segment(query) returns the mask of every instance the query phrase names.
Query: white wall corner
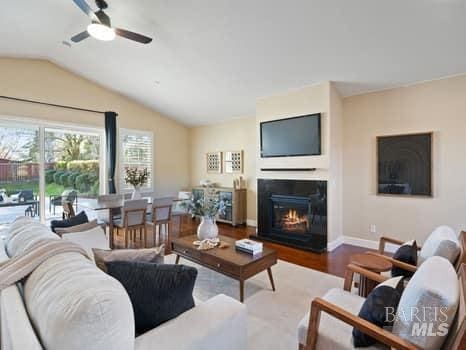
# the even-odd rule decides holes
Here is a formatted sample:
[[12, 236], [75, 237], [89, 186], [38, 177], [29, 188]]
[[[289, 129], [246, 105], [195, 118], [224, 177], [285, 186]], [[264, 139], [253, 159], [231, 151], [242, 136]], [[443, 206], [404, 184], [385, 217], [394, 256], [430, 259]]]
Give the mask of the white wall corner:
[[256, 220], [248, 219], [247, 218], [246, 224], [247, 222], [247, 226], [257, 227], [257, 223]]
[[344, 243], [344, 236], [339, 236], [334, 240], [330, 242], [327, 243], [327, 251], [330, 252], [337, 248], [339, 246]]

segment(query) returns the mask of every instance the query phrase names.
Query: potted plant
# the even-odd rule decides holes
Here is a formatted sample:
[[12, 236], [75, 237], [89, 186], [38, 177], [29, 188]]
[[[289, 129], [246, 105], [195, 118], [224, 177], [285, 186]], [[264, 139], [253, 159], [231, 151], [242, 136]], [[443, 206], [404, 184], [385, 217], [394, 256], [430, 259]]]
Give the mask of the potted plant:
[[184, 202], [184, 204], [192, 215], [199, 216], [201, 217], [201, 222], [197, 229], [197, 235], [200, 240], [216, 238], [218, 235], [218, 227], [216, 223], [216, 216], [219, 214], [224, 214], [225, 210], [225, 201], [220, 198], [218, 191], [213, 188], [207, 188], [204, 193], [204, 197], [196, 199], [192, 196], [189, 201]]
[[148, 181], [149, 173], [147, 168], [140, 170], [138, 168], [134, 168], [126, 167], [125, 170], [125, 177], [124, 179], [126, 184], [132, 185], [133, 187], [132, 199], [140, 199], [141, 197], [140, 188], [145, 185]]

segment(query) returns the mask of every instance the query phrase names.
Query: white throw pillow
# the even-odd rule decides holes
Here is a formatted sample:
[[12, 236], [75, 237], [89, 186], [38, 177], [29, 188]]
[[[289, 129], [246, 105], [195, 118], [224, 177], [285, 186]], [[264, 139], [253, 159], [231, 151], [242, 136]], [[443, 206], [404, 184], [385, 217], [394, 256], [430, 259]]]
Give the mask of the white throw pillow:
[[[457, 235], [453, 229], [448, 226], [443, 225], [436, 228], [429, 236], [422, 246], [422, 248], [419, 253], [418, 266], [419, 266], [427, 259], [433, 256], [442, 256], [450, 260], [453, 265], [456, 262], [449, 259], [456, 259], [456, 258], [460, 252], [460, 246]], [[456, 244], [457, 247], [455, 251], [449, 249], [446, 256], [442, 255], [443, 248], [439, 252], [439, 246], [441, 242], [446, 240], [449, 240]]]
[[425, 261], [409, 281], [401, 297], [398, 307], [393, 329], [393, 333], [425, 350], [436, 350], [441, 348], [455, 317], [459, 301], [459, 281], [455, 270], [448, 260], [437, 256], [433, 256]]
[[72, 233], [68, 233], [62, 236], [62, 239], [71, 241], [79, 245], [85, 249], [92, 260], [94, 260], [92, 249], [94, 248], [103, 249], [109, 249], [109, 245], [108, 240], [102, 228], [99, 226], [92, 229], [85, 231]]

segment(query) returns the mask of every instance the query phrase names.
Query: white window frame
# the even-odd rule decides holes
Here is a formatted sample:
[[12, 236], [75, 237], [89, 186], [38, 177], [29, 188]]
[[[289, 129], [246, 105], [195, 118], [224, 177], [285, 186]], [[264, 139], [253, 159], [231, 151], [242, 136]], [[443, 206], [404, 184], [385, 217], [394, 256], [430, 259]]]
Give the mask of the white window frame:
[[150, 186], [141, 188], [141, 192], [153, 192], [154, 190], [155, 176], [154, 171], [155, 167], [154, 162], [154, 156], [155, 152], [154, 147], [154, 133], [151, 131], [147, 131], [134, 129], [124, 128], [119, 128], [118, 141], [118, 151], [119, 155], [118, 160], [118, 193], [129, 193], [133, 190], [129, 188], [121, 188], [124, 181], [122, 177], [124, 170], [124, 158], [123, 139], [123, 135], [129, 135], [127, 134], [146, 136], [150, 137], [151, 143], [151, 154], [150, 167], [148, 167], [150, 174]]

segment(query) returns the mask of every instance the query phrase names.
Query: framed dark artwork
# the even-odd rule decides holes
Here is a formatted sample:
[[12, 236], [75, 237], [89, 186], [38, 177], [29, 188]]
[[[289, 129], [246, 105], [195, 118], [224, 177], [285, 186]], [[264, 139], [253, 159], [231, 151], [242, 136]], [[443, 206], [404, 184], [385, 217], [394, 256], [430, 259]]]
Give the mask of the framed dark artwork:
[[422, 133], [401, 135], [381, 136], [377, 137], [377, 193], [381, 194], [414, 196], [432, 196], [432, 132]]

